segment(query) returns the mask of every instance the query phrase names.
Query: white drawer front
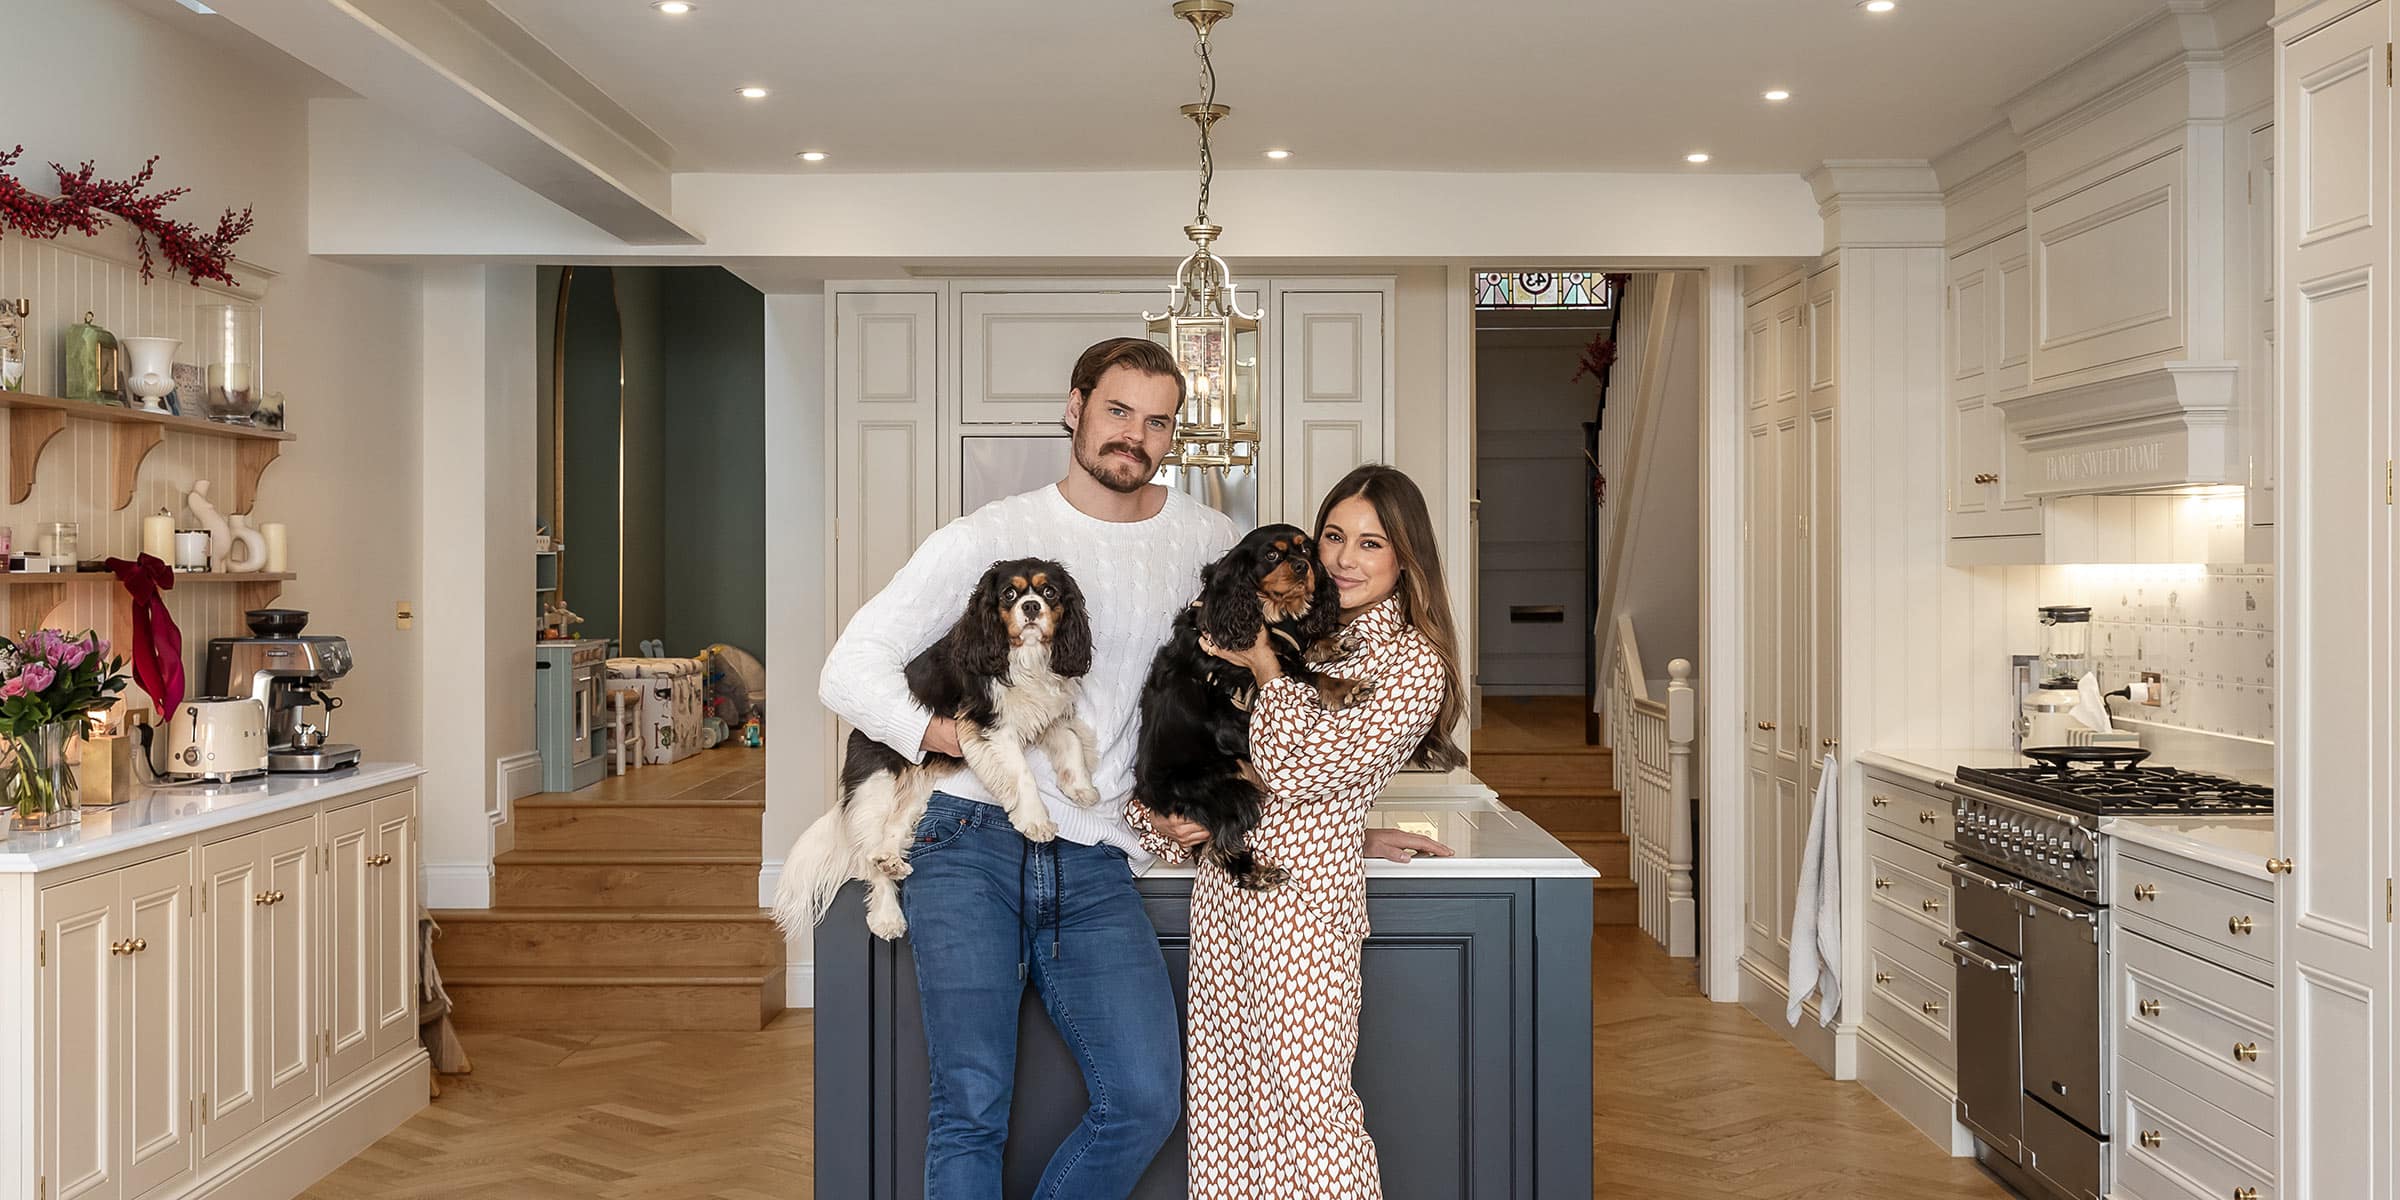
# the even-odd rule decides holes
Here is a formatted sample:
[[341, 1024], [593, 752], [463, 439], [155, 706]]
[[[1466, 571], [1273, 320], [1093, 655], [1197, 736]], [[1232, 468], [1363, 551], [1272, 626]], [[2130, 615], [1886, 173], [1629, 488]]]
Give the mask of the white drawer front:
[[1871, 928], [1869, 936], [1869, 981], [1867, 1021], [1909, 1043], [1945, 1072], [1955, 1072], [1955, 967], [1948, 958], [1931, 955], [1884, 929]]
[[1932, 788], [1871, 771], [1866, 776], [1868, 828], [1917, 845], [1934, 853], [1945, 853], [1953, 831], [1953, 808], [1948, 798]]
[[2260, 1129], [2277, 1128], [2275, 994], [2264, 984], [2146, 938], [2123, 932], [2117, 939], [2120, 1060], [2134, 1063]]
[[2258, 978], [2274, 978], [2278, 932], [2273, 904], [2250, 895], [2127, 856], [2119, 857], [2114, 875], [2112, 903], [2118, 911], [2167, 924], [2224, 953], [2223, 963]]
[[1940, 867], [1944, 860], [1913, 843], [1903, 841], [1875, 832], [1867, 840], [1870, 911], [1885, 911], [1921, 925], [1932, 937], [1946, 937], [1956, 930], [1949, 877]]
[[2274, 1200], [2278, 1194], [2272, 1169], [2261, 1164], [2275, 1161], [2274, 1139], [2135, 1065], [2121, 1070], [2117, 1094], [2118, 1134], [2112, 1149], [2117, 1165], [2114, 1195], [2118, 1200], [2225, 1200], [2254, 1190], [2258, 1200]]

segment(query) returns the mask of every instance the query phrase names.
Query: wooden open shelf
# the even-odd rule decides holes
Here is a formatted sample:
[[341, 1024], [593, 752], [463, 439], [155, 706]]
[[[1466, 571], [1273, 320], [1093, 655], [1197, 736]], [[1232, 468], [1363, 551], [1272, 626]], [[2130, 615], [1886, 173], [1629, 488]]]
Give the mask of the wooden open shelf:
[[[37, 628], [66, 600], [68, 588], [107, 587], [112, 593], [112, 619], [106, 632], [116, 644], [123, 645], [130, 627], [130, 600], [116, 586], [116, 575], [107, 572], [37, 573], [0, 572], [0, 632], [12, 637]], [[242, 611], [273, 606], [285, 583], [297, 577], [291, 573], [190, 572], [176, 574], [174, 591], [193, 586], [231, 586], [239, 589], [237, 598]]]
[[199, 417], [158, 414], [96, 402], [69, 400], [33, 394], [0, 391], [0, 406], [8, 410], [10, 437], [10, 490], [13, 503], [26, 502], [35, 484], [41, 452], [71, 418], [112, 425], [112, 507], [119, 511], [130, 505], [139, 466], [169, 431], [230, 440], [237, 444], [237, 462], [230, 513], [248, 514], [254, 504], [259, 478], [294, 435], [286, 431], [222, 423]]

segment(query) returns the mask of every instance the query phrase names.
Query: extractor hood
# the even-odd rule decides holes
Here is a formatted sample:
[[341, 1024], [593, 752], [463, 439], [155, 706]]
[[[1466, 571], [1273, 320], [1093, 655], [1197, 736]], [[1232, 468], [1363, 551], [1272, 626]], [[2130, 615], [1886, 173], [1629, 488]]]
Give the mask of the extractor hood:
[[1997, 401], [2021, 461], [2022, 494], [2037, 498], [2142, 492], [2242, 482], [2237, 421], [2240, 364], [2232, 362], [2167, 361], [2132, 375], [2063, 387]]

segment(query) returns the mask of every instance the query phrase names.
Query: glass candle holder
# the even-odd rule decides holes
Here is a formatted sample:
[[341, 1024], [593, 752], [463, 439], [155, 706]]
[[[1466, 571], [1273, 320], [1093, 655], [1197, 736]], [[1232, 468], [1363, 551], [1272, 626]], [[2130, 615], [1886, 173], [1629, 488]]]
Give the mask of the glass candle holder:
[[260, 315], [255, 305], [228, 302], [197, 305], [196, 312], [198, 327], [197, 351], [203, 371], [203, 405], [209, 418], [227, 423], [248, 424], [259, 406], [263, 341]]

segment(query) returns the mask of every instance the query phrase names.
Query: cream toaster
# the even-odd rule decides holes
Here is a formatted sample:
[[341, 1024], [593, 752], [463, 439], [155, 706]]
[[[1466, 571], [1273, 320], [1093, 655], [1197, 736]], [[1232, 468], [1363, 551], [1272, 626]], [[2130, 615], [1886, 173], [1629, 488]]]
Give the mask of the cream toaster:
[[256, 698], [188, 700], [179, 705], [166, 725], [163, 773], [171, 777], [225, 781], [263, 775], [269, 768], [265, 710]]

